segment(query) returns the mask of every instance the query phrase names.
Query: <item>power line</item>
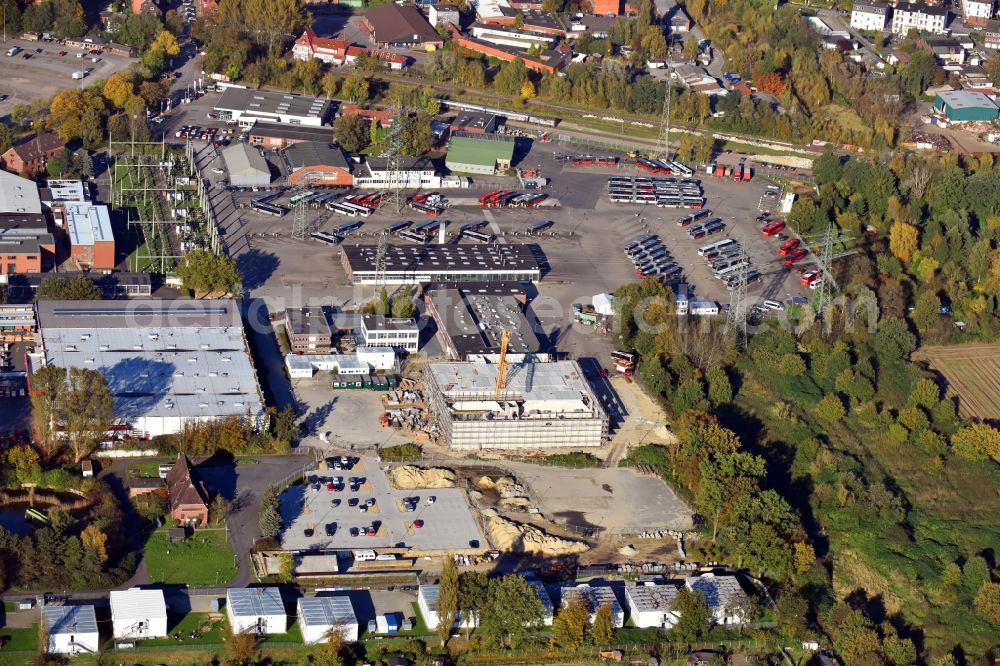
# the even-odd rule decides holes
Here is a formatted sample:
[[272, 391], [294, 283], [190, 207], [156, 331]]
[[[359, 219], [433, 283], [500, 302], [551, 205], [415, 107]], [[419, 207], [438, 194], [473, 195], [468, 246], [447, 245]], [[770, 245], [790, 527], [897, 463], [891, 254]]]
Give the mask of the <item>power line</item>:
[[393, 120], [386, 142], [387, 146], [383, 154], [386, 160], [389, 190], [386, 196], [382, 198], [381, 205], [390, 207], [397, 213], [401, 212], [406, 202], [405, 192], [408, 175], [402, 168], [403, 157], [402, 153], [405, 142], [405, 133], [409, 119], [408, 113], [403, 106], [394, 109]]
[[730, 305], [727, 322], [727, 331], [734, 336], [736, 349], [744, 349], [747, 341], [747, 321], [746, 298], [747, 280], [749, 268], [749, 258], [743, 243], [740, 243], [740, 251], [737, 257], [738, 266], [730, 295]]

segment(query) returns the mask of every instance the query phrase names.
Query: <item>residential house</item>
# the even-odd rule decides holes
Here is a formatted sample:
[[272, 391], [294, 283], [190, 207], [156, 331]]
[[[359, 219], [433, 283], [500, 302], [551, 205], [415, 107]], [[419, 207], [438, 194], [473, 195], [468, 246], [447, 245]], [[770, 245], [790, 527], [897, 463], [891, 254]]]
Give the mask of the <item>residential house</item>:
[[910, 3], [911, 2], [899, 2], [893, 10], [891, 24], [891, 31], [896, 34], [905, 35], [914, 30], [935, 34], [945, 34], [950, 12], [944, 7]]
[[459, 11], [456, 7], [449, 5], [431, 4], [428, 11], [428, 16], [430, 23], [436, 27], [441, 26], [446, 26], [449, 24], [459, 25], [460, 21]]
[[204, 486], [192, 468], [190, 462], [184, 454], [180, 452], [174, 465], [167, 474], [166, 478], [171, 515], [174, 522], [180, 525], [204, 525], [208, 523], [208, 498]]
[[32, 136], [11, 147], [0, 157], [6, 170], [27, 177], [33, 177], [44, 168], [47, 161], [59, 153], [65, 146], [64, 142], [53, 132], [43, 132], [40, 134]]
[[350, 42], [340, 39], [318, 37], [311, 28], [307, 28], [304, 32], [295, 42], [292, 49], [293, 57], [299, 60], [307, 60], [317, 59], [329, 64], [341, 65], [345, 63]]
[[886, 5], [881, 3], [865, 2], [855, 2], [852, 7], [850, 23], [850, 27], [857, 30], [876, 32], [881, 32], [885, 30], [888, 24], [891, 13], [890, 8]]
[[961, 4], [961, 8], [963, 16], [966, 20], [967, 24], [975, 26], [982, 26], [987, 21], [993, 18], [995, 9], [993, 0], [962, 0]]

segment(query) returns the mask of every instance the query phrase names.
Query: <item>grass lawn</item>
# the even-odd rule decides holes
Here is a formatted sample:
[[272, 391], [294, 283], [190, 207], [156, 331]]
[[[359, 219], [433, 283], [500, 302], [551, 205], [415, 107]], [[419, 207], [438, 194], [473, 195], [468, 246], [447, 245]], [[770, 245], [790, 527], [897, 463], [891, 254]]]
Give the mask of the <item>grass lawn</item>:
[[283, 355], [286, 355], [291, 352], [290, 342], [284, 324], [275, 323], [274, 328], [279, 346]]
[[5, 652], [26, 651], [35, 651], [38, 647], [38, 631], [37, 627], [22, 628], [5, 628], [0, 629], [0, 643], [4, 643], [0, 649], [0, 656]]
[[130, 478], [137, 477], [146, 477], [159, 478], [159, 465], [162, 463], [155, 461], [144, 461], [130, 464], [128, 468], [128, 474]]
[[[225, 622], [223, 617], [211, 621], [208, 613], [189, 613], [181, 617], [173, 616], [168, 617], [168, 636], [163, 638], [151, 638], [140, 642], [141, 647], [172, 646], [181, 646], [188, 645], [193, 647], [202, 644], [210, 645], [223, 643], [223, 636], [222, 632]], [[190, 633], [197, 630], [201, 635], [197, 638], [191, 638]], [[172, 637], [179, 634], [182, 640], [176, 639]], [[208, 632], [203, 630], [209, 628]]]
[[302, 645], [303, 641], [301, 631], [296, 618], [295, 618], [285, 634], [269, 634], [264, 637], [264, 644], [276, 644], [290, 643], [298, 645]]
[[4, 611], [8, 613], [17, 611], [17, 603], [12, 601], [4, 601], [3, 604]]
[[152, 533], [145, 545], [143, 553], [150, 577], [157, 582], [179, 584], [186, 584], [192, 586], [208, 586], [226, 583], [232, 579], [236, 572], [233, 549], [226, 540], [226, 532], [222, 530], [196, 530], [192, 537], [181, 543], [169, 543], [167, 537], [167, 528], [164, 527]]

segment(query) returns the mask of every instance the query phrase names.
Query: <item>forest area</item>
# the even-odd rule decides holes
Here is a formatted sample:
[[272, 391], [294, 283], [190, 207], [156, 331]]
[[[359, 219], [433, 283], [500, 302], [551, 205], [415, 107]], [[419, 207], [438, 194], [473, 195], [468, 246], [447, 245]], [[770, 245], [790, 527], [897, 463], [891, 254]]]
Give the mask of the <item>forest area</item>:
[[667, 287], [650, 280], [620, 287], [615, 300], [624, 344], [640, 353], [639, 381], [669, 414], [680, 443], [672, 449], [644, 446], [632, 452], [631, 463], [648, 463], [695, 505], [704, 518], [704, 557], [747, 568], [774, 587], [779, 630], [827, 636], [846, 664], [980, 663], [1000, 651], [1000, 570], [997, 566], [1000, 465], [1000, 432], [991, 424], [962, 420], [940, 377], [909, 358], [918, 345], [997, 340], [996, 301], [1000, 284], [1000, 190], [992, 160], [895, 156], [885, 161], [847, 160], [828, 154], [816, 162], [817, 193], [797, 200], [788, 221], [802, 236], [831, 227], [842, 237], [852, 236], [855, 253], [837, 262], [837, 280], [844, 292], [818, 318], [810, 309], [793, 314], [794, 322], [755, 322], [745, 349], [738, 348], [722, 322], [691, 321], [673, 314], [673, 296]]

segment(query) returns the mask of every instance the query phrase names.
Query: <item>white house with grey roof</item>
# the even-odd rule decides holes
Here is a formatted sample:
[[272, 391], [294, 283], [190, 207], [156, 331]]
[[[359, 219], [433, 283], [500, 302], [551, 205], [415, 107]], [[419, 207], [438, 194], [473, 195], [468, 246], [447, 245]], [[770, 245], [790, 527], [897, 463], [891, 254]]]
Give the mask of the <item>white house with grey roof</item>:
[[214, 108], [221, 120], [236, 120], [240, 126], [251, 127], [257, 122], [278, 123], [319, 127], [327, 124], [332, 111], [332, 104], [330, 100], [294, 94], [288, 92], [253, 90], [236, 86], [229, 86], [225, 90]]
[[674, 626], [679, 619], [679, 615], [674, 609], [678, 588], [669, 584], [640, 584], [634, 586], [630, 585], [625, 587], [625, 596], [630, 618], [635, 626], [640, 628], [653, 627], [668, 629]]
[[304, 644], [311, 645], [325, 641], [329, 631], [338, 630], [345, 641], [354, 642], [358, 640], [359, 624], [350, 597], [345, 594], [332, 596], [302, 597], [297, 600], [297, 614]]
[[746, 608], [749, 598], [736, 577], [729, 575], [718, 575], [711, 573], [706, 573], [699, 576], [693, 576], [685, 579], [685, 586], [694, 591], [702, 592], [711, 610], [712, 623], [726, 625], [741, 624], [750, 620], [746, 615]]
[[259, 635], [286, 633], [289, 627], [279, 587], [256, 587], [252, 588], [231, 588], [226, 591], [226, 613], [234, 634], [247, 632]]
[[43, 627], [48, 638], [48, 652], [58, 654], [95, 654], [100, 648], [99, 632], [94, 605], [54, 605], [42, 607], [41, 611]]
[[865, 2], [855, 2], [852, 7], [850, 22], [850, 27], [857, 30], [876, 32], [882, 32], [887, 28], [891, 14], [890, 8], [886, 5], [881, 3]]
[[575, 596], [581, 596], [587, 605], [590, 613], [589, 620], [592, 624], [599, 608], [604, 605], [610, 606], [612, 614], [612, 622], [615, 629], [623, 626], [625, 617], [623, 609], [612, 587], [608, 586], [592, 586], [588, 584], [580, 584], [575, 586], [565, 586], [561, 588], [561, 606], [566, 607]]
[[892, 11], [891, 30], [894, 34], [907, 35], [911, 30], [915, 30], [935, 34], [945, 34], [949, 12], [945, 7], [903, 2], [899, 2]]
[[113, 636], [117, 639], [143, 639], [167, 636], [167, 608], [163, 589], [148, 589], [132, 588], [127, 590], [115, 590], [110, 592], [110, 600]]
[[43, 301], [38, 303], [38, 318], [41, 341], [39, 353], [31, 358], [32, 372], [47, 363], [61, 367], [98, 369], [105, 375], [114, 400], [116, 424], [127, 427], [137, 439], [179, 432], [188, 424], [230, 416], [251, 419], [251, 426], [260, 427], [267, 421], [257, 374], [250, 358], [238, 302], [230, 299], [198, 300], [135, 299], [127, 301]]

